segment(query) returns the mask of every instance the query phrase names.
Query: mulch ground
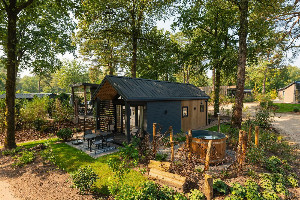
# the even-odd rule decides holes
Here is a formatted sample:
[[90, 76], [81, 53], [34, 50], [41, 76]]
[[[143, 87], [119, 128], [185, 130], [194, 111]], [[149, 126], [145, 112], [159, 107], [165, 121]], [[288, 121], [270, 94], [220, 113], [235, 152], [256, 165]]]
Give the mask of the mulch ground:
[[10, 183], [9, 191], [1, 191], [6, 189], [1, 188], [1, 183], [0, 186], [1, 192], [11, 192], [12, 196], [16, 197], [20, 199], [31, 200], [36, 200], [69, 199], [81, 200], [86, 199], [96, 199], [91, 195], [80, 195], [78, 189], [71, 187], [72, 184], [71, 179], [69, 174], [63, 171], [57, 169], [52, 165], [48, 163], [44, 163], [41, 158], [37, 158], [34, 162], [23, 167], [16, 168], [11, 165], [14, 160], [8, 156], [4, 156], [0, 155], [0, 183], [3, 182]]

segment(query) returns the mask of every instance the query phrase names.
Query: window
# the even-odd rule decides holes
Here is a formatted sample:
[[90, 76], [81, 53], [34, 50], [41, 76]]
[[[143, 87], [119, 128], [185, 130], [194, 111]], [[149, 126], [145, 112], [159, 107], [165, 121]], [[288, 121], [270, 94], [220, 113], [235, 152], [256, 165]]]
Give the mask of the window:
[[188, 106], [184, 106], [183, 108], [182, 106], [182, 118], [187, 117], [188, 117]]
[[200, 112], [204, 112], [204, 105], [200, 105]]

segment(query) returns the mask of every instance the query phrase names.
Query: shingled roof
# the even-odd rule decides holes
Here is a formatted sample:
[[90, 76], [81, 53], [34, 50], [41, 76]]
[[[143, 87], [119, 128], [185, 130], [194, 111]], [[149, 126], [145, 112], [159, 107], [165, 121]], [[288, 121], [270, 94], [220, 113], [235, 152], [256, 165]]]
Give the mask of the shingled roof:
[[107, 75], [103, 80], [95, 92], [92, 98], [96, 98], [98, 93], [104, 85], [108, 82], [125, 101], [145, 101], [168, 100], [180, 100], [203, 99], [209, 99], [209, 96], [202, 91], [202, 90], [191, 84], [187, 84], [172, 82], [152, 80], [149, 79], [135, 78]]

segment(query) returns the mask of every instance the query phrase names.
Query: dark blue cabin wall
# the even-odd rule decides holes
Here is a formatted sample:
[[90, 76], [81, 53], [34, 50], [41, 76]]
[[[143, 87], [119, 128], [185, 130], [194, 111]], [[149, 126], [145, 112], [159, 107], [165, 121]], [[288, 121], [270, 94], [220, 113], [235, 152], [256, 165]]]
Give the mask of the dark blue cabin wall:
[[153, 130], [153, 123], [157, 123], [161, 125], [162, 131], [162, 133], [165, 133], [169, 128], [171, 125], [173, 128], [173, 133], [175, 134], [180, 132], [181, 130], [181, 102], [179, 101], [158, 101], [154, 102], [147, 102], [147, 131], [150, 135], [151, 140], [152, 140]]

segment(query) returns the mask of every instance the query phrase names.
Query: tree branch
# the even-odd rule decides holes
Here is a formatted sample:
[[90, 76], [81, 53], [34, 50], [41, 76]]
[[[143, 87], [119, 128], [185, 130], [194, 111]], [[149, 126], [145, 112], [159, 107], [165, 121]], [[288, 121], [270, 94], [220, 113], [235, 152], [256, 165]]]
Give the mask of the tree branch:
[[25, 2], [18, 7], [17, 7], [16, 11], [17, 9], [17, 13], [18, 13], [22, 10], [26, 8], [31, 4], [32, 4], [34, 0], [27, 0], [29, 1]]

